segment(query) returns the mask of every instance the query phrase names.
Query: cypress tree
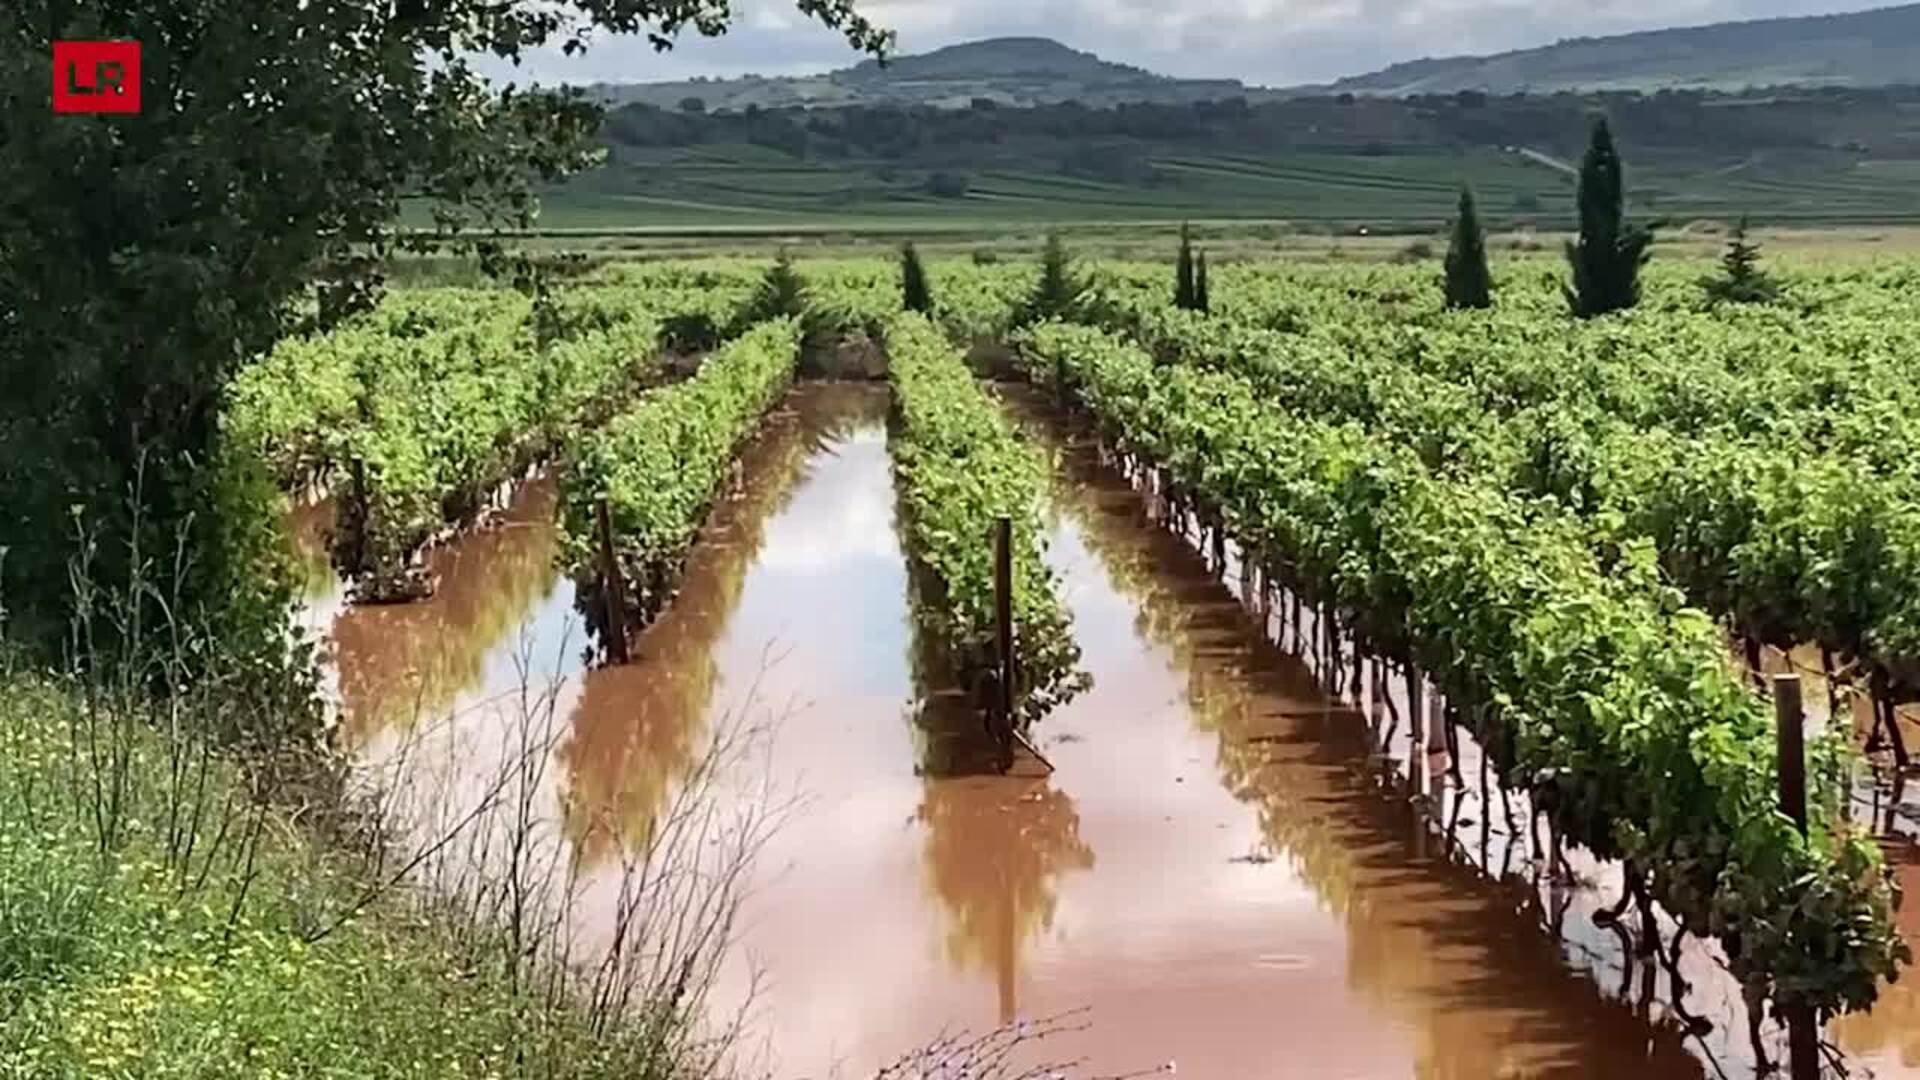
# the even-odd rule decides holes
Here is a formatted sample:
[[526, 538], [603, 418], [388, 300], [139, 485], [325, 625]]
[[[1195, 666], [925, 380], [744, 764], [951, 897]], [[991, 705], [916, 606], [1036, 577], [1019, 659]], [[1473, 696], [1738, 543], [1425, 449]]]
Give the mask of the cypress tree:
[[902, 246], [902, 267], [903, 306], [905, 310], [927, 314], [931, 313], [932, 303], [927, 279], [913, 243], [909, 241]]
[[1189, 225], [1183, 223], [1180, 230], [1180, 241], [1177, 259], [1174, 304], [1175, 308], [1191, 310], [1196, 307], [1194, 264]]
[[1730, 236], [1728, 249], [1720, 259], [1724, 276], [1702, 282], [1710, 303], [1768, 303], [1778, 299], [1779, 291], [1777, 283], [1759, 267], [1760, 244], [1748, 240], [1748, 220], [1743, 216]]
[[1460, 192], [1458, 212], [1444, 264], [1446, 305], [1450, 309], [1484, 309], [1492, 306], [1490, 277], [1483, 229], [1478, 219], [1475, 201], [1470, 188], [1463, 185]]
[[1196, 255], [1194, 290], [1194, 309], [1203, 313], [1210, 312], [1207, 265], [1204, 250]]
[[784, 247], [778, 251], [774, 265], [768, 270], [746, 308], [743, 321], [746, 326], [762, 321], [783, 316], [800, 316], [808, 306], [804, 285], [794, 268], [791, 253]]
[[1049, 233], [1043, 253], [1041, 276], [1034, 289], [1016, 314], [1015, 325], [1025, 325], [1050, 318], [1063, 317], [1071, 313], [1081, 289], [1072, 268], [1070, 258], [1058, 234]]
[[1622, 164], [1605, 118], [1596, 118], [1579, 176], [1577, 197], [1580, 226], [1578, 238], [1568, 243], [1566, 251], [1572, 274], [1572, 284], [1564, 288], [1573, 313], [1584, 318], [1633, 307], [1640, 297], [1639, 270], [1650, 256], [1651, 231], [1624, 221], [1625, 196]]

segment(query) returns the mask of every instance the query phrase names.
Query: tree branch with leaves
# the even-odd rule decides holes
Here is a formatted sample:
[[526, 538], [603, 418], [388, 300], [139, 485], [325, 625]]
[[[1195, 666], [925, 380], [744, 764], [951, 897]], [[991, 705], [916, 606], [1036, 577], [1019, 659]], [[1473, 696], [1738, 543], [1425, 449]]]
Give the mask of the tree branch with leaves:
[[[225, 386], [239, 368], [284, 335], [326, 326], [372, 303], [388, 257], [399, 251], [453, 250], [479, 256], [491, 270], [532, 276], [503, 240], [537, 215], [536, 186], [595, 164], [600, 108], [576, 91], [497, 86], [473, 69], [470, 56], [518, 60], [539, 47], [576, 55], [605, 34], [641, 34], [662, 50], [686, 33], [723, 34], [732, 19], [726, 0], [338, 0], [308, 4], [237, 4], [176, 0], [110, 5], [25, 0], [0, 11], [0, 382], [12, 388], [0, 403], [0, 538], [12, 631], [52, 649], [65, 629], [74, 516], [93, 527], [100, 571], [125, 581], [136, 552], [165, 550], [161, 540], [190, 524], [192, 560], [166, 571], [184, 578], [189, 599], [211, 616], [250, 611], [232, 630], [275, 634], [287, 593], [262, 584], [262, 565], [278, 547], [262, 477], [223, 451], [218, 430]], [[137, 39], [143, 48], [143, 111], [130, 115], [53, 115], [49, 97], [52, 40]], [[842, 33], [853, 49], [884, 55], [892, 39], [845, 0], [797, 0], [803, 14]], [[401, 225], [417, 198], [428, 227]]]

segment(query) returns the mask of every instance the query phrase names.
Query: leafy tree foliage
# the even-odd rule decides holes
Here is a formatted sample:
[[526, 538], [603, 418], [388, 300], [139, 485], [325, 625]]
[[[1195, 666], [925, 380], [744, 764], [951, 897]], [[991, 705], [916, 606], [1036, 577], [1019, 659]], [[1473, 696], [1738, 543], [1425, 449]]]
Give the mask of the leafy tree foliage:
[[1445, 290], [1447, 307], [1457, 309], [1482, 309], [1492, 307], [1491, 278], [1485, 245], [1484, 231], [1478, 218], [1475, 202], [1471, 189], [1463, 186], [1460, 193], [1459, 207], [1445, 261]]
[[[277, 630], [284, 593], [262, 592], [260, 562], [279, 547], [262, 482], [221, 448], [218, 421], [225, 384], [240, 365], [288, 332], [330, 323], [370, 301], [389, 253], [529, 223], [536, 209], [531, 185], [592, 163], [598, 109], [576, 95], [493, 87], [468, 64], [474, 54], [514, 60], [537, 46], [580, 52], [595, 32], [641, 33], [663, 50], [683, 31], [720, 34], [731, 16], [723, 0], [344, 0], [313, 4], [239, 4], [170, 0], [114, 5], [17, 0], [0, 10], [0, 328], [0, 491], [0, 549], [10, 636], [56, 642], [69, 615], [68, 561], [87, 549], [103, 582], [125, 582], [134, 563], [149, 563], [172, 614], [197, 618], [250, 609], [261, 632]], [[132, 115], [52, 115], [49, 104], [52, 39], [137, 39], [143, 47], [143, 111]], [[798, 8], [866, 50], [883, 50], [890, 41], [843, 0], [797, 0]], [[403, 206], [419, 204], [432, 228], [409, 235], [396, 225]], [[464, 245], [500, 267], [500, 247], [481, 239]]]
[[[1873, 157], [1910, 157], [1909, 118], [1920, 99], [1920, 87], [1808, 88], [1786, 101], [1764, 91], [1734, 94], [1682, 89], [1653, 94], [1469, 96], [1417, 95], [1404, 98], [1366, 98], [1364, 108], [1342, 107], [1335, 98], [1306, 96], [1259, 102], [1129, 103], [1123, 107], [1089, 108], [1078, 103], [950, 109], [883, 103], [814, 110], [796, 105], [683, 114], [673, 100], [625, 105], [608, 113], [608, 139], [622, 145], [652, 147], [751, 142], [781, 148], [824, 163], [881, 160], [915, 173], [1016, 168], [1148, 186], [1165, 181], [1151, 165], [1157, 147], [1186, 147], [1197, 153], [1426, 153], [1463, 147], [1534, 146], [1556, 154], [1579, 155], [1595, 98], [1618, 125], [1636, 133], [1636, 144], [1702, 163], [1773, 150], [1802, 150], [1813, 132], [1826, 145], [1856, 144]], [[1535, 212], [1538, 192], [1513, 195], [1515, 209]]]
[[1771, 303], [1779, 298], [1779, 284], [1759, 266], [1760, 244], [1748, 239], [1748, 220], [1743, 216], [1730, 236], [1728, 247], [1721, 259], [1723, 276], [1704, 280], [1702, 285], [1710, 303]]
[[926, 314], [931, 314], [932, 304], [929, 287], [925, 272], [914, 245], [909, 241], [903, 246], [901, 259], [903, 294], [903, 306], [906, 310]]
[[1596, 118], [1578, 179], [1579, 234], [1566, 246], [1573, 282], [1565, 291], [1572, 311], [1583, 319], [1633, 307], [1640, 297], [1639, 271], [1650, 255], [1651, 231], [1625, 221], [1625, 196], [1623, 168], [1605, 117]]

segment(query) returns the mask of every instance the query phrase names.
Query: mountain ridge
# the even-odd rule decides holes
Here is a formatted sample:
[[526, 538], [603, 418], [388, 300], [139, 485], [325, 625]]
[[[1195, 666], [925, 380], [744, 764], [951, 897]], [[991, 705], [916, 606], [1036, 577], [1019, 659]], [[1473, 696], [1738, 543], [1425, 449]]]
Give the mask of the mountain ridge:
[[1238, 79], [1183, 79], [1108, 60], [1045, 36], [1008, 36], [973, 40], [891, 59], [885, 66], [871, 59], [840, 69], [812, 75], [705, 78], [649, 83], [598, 83], [589, 91], [611, 107], [637, 103], [667, 109], [734, 111], [757, 108], [899, 105], [963, 108], [985, 103], [1018, 107], [1077, 102], [1094, 107], [1131, 103], [1182, 104], [1239, 97], [1254, 101], [1317, 95], [1405, 96], [1469, 91], [1495, 94], [1684, 89], [1731, 91], [1787, 86], [1856, 88], [1920, 83], [1920, 2], [1837, 14], [1743, 20], [1608, 35], [1571, 37], [1546, 45], [1489, 54], [1414, 59], [1323, 84], [1270, 88], [1247, 85]]
[[693, 111], [798, 106], [819, 107], [889, 104], [970, 107], [977, 101], [1016, 107], [1076, 101], [1093, 106], [1129, 102], [1184, 103], [1249, 94], [1249, 88], [1236, 79], [1180, 79], [1102, 58], [1047, 37], [1009, 36], [963, 42], [922, 53], [894, 57], [884, 65], [872, 58], [849, 67], [814, 75], [683, 80], [653, 83], [593, 85], [588, 91], [610, 105], [642, 104]]
[[1920, 3], [1842, 13], [1732, 21], [1610, 35], [1565, 38], [1552, 44], [1491, 54], [1416, 59], [1318, 86], [1293, 88], [1295, 93], [1362, 93], [1387, 96], [1473, 91], [1498, 94], [1680, 89], [1735, 91], [1790, 86], [1862, 87], [1920, 83]]

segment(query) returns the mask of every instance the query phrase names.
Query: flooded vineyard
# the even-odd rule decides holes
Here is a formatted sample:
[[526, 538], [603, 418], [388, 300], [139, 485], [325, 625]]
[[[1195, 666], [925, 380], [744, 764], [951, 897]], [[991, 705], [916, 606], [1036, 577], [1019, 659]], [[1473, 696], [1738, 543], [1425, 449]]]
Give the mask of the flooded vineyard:
[[[917, 655], [887, 442], [888, 391], [873, 385], [811, 383], [796, 388], [742, 455], [741, 485], [711, 514], [671, 605], [634, 640], [632, 664], [597, 669], [574, 581], [556, 569], [554, 485], [542, 478], [522, 484], [496, 522], [430, 554], [438, 591], [410, 605], [348, 606], [322, 570], [312, 574], [305, 622], [325, 636], [341, 740], [373, 783], [389, 790], [401, 824], [427, 835], [474, 806], [537, 714], [551, 743], [534, 790], [568, 849], [553, 871], [584, 882], [589, 921], [625, 859], [650, 841], [690, 777], [764, 822], [729, 956], [711, 991], [716, 1015], [745, 1015], [743, 1054], [781, 1077], [863, 1076], [943, 1032], [1072, 1014], [1035, 1054], [1113, 1074], [1166, 1067], [1194, 1077], [1697, 1077], [1752, 1074], [1740, 1006], [1704, 955], [1682, 957], [1693, 1029], [1675, 1005], [1673, 975], [1592, 919], [1618, 893], [1617, 872], [1576, 862], [1571, 882], [1540, 873], [1524, 811], [1512, 820], [1473, 783], [1479, 760], [1469, 745], [1452, 781], [1379, 727], [1408, 704], [1333, 700], [1309, 660], [1282, 647], [1291, 630], [1235, 596], [1233, 560], [1219, 566], [1153, 520], [1151, 503], [1088, 441], [1030, 402], [1012, 408], [1053, 465], [1049, 552], [1093, 686], [1034, 729], [1051, 774], [1029, 759], [1008, 776], [954, 775], [971, 723]], [[1836, 1024], [1830, 1034], [1855, 1062], [1892, 1077], [1919, 1054], [1912, 996], [1896, 985], [1874, 1013]], [[296, 513], [304, 551], [322, 564], [324, 504]]]

